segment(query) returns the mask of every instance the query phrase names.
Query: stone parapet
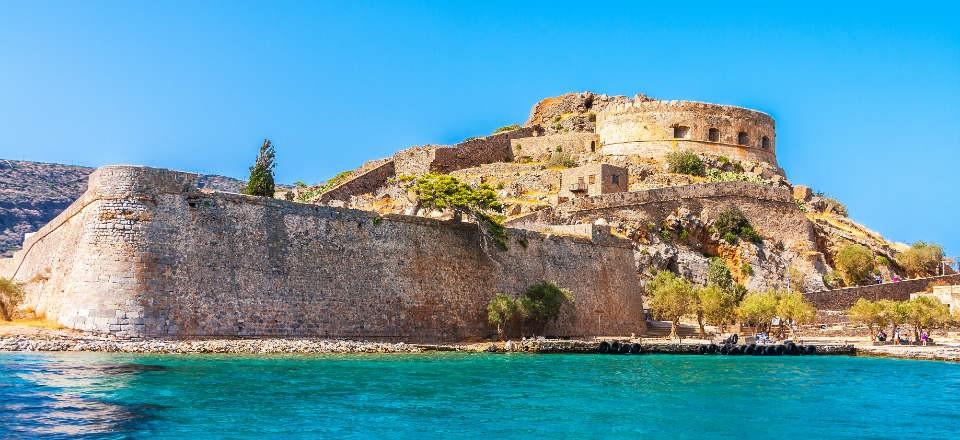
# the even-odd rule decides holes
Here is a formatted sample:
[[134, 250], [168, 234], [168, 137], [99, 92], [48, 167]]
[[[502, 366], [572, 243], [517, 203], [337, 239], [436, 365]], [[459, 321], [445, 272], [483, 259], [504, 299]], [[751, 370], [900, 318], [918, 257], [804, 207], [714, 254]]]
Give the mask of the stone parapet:
[[960, 283], [960, 274], [951, 274], [942, 276], [904, 280], [897, 282], [879, 284], [805, 293], [806, 297], [819, 309], [825, 310], [842, 311], [849, 309], [858, 299], [863, 298], [874, 301], [883, 299], [901, 301], [910, 299], [912, 294], [923, 292], [935, 282], [942, 282], [950, 284]]

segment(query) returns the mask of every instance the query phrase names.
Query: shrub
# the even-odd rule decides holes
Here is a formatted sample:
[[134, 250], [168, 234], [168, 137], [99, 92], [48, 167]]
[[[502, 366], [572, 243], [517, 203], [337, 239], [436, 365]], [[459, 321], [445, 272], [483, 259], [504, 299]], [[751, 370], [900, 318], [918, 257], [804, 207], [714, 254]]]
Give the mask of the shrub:
[[265, 197], [273, 197], [275, 190], [274, 172], [275, 162], [275, 151], [271, 141], [269, 139], [265, 139], [259, 151], [259, 153], [254, 165], [250, 169], [250, 173], [248, 181], [242, 192], [249, 195]]
[[498, 338], [502, 338], [504, 326], [508, 325], [516, 318], [518, 305], [515, 299], [505, 294], [501, 293], [493, 297], [488, 304], [487, 309], [487, 316], [488, 322], [496, 327]]
[[843, 247], [838, 253], [836, 257], [836, 266], [847, 285], [859, 285], [862, 280], [874, 270], [874, 256], [872, 252], [864, 246], [857, 244], [851, 244]]
[[754, 229], [743, 213], [735, 207], [732, 207], [721, 213], [713, 223], [713, 227], [716, 233], [725, 241], [730, 244], [736, 244], [740, 238], [757, 244], [762, 243], [762, 238]]
[[695, 301], [693, 287], [688, 281], [668, 271], [661, 271], [646, 285], [650, 296], [650, 308], [656, 318], [671, 321], [671, 338], [676, 337], [680, 318], [694, 311]]
[[518, 302], [518, 312], [527, 325], [533, 325], [541, 328], [552, 321], [558, 318], [563, 305], [573, 301], [572, 295], [567, 289], [562, 289], [549, 281], [543, 281], [528, 288], [520, 298]]
[[516, 130], [521, 128], [522, 127], [518, 124], [512, 124], [510, 125], [502, 126], [494, 130], [492, 134], [497, 134], [510, 131]]
[[740, 273], [744, 276], [748, 276], [746, 277], [752, 276], [754, 272], [753, 273], [752, 265], [748, 262], [742, 262], [740, 269]]
[[881, 255], [877, 255], [875, 258], [875, 266], [880, 267], [889, 267], [890, 265], [890, 260], [885, 256]]
[[842, 278], [836, 271], [830, 270], [824, 274], [822, 278], [824, 283], [828, 288], [835, 289], [845, 287], [845, 284]]
[[732, 273], [721, 258], [713, 257], [709, 259], [707, 271], [707, 282], [708, 286], [716, 286], [722, 289], [730, 289], [733, 284], [733, 280]]
[[918, 296], [917, 298], [907, 301], [907, 320], [913, 325], [915, 334], [915, 339], [919, 341], [919, 333], [920, 329], [940, 328], [950, 323], [952, 319], [950, 314], [949, 307], [936, 298], [929, 296]]
[[12, 319], [14, 311], [19, 304], [23, 301], [23, 297], [24, 293], [20, 285], [6, 278], [0, 277], [0, 316], [3, 319], [8, 321]]
[[938, 266], [943, 258], [943, 248], [936, 244], [919, 241], [912, 244], [910, 248], [896, 256], [898, 264], [906, 270], [909, 275], [914, 276], [921, 276], [936, 275]]
[[692, 152], [684, 150], [670, 153], [666, 155], [666, 158], [670, 172], [673, 173], [701, 176], [705, 176], [705, 166], [703, 160], [696, 154]]
[[558, 152], [552, 153], [548, 162], [547, 166], [551, 168], [571, 168], [577, 166], [576, 161], [572, 160], [569, 154]]

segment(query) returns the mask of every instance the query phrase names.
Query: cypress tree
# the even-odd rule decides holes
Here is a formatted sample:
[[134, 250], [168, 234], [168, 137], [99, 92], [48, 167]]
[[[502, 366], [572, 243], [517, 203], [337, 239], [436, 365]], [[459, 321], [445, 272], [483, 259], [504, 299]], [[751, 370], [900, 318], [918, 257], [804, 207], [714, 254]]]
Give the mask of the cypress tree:
[[269, 139], [265, 139], [260, 149], [255, 163], [250, 169], [250, 175], [247, 183], [243, 191], [244, 194], [265, 197], [273, 197], [275, 189], [275, 184], [273, 171], [275, 164], [275, 152], [272, 143]]

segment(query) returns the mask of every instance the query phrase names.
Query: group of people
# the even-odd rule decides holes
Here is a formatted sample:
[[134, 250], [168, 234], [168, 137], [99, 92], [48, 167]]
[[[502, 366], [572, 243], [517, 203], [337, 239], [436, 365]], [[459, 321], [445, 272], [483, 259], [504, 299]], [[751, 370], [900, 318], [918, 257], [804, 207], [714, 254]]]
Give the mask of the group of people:
[[[905, 345], [910, 344], [910, 340], [902, 334], [898, 328], [894, 330], [892, 341], [895, 345]], [[929, 333], [927, 330], [921, 330], [919, 334], [919, 343], [924, 346], [926, 346], [930, 340]], [[886, 342], [888, 335], [883, 329], [880, 329], [876, 336], [877, 340], [881, 342]]]
[[[874, 279], [876, 282], [876, 284], [881, 284], [885, 281], [884, 280], [882, 275], [878, 273], [878, 274], [875, 275]], [[890, 280], [890, 282], [894, 282], [895, 283], [901, 281], [901, 279], [895, 274], [891, 273]]]

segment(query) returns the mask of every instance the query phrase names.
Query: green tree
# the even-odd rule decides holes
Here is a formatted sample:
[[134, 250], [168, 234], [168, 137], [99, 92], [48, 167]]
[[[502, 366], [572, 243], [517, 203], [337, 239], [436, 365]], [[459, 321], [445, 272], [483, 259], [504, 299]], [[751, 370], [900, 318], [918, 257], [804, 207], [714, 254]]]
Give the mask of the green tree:
[[936, 244], [919, 241], [912, 244], [910, 248], [897, 255], [896, 259], [898, 264], [905, 269], [910, 276], [915, 277], [936, 275], [938, 267], [943, 258], [943, 251], [942, 247]]
[[706, 287], [702, 287], [695, 290], [697, 315], [701, 338], [706, 336], [703, 325], [704, 321], [708, 324], [718, 327], [721, 333], [726, 325], [733, 323], [736, 318], [736, 311], [738, 300], [734, 289], [723, 289], [716, 285], [709, 285]]
[[677, 331], [681, 317], [695, 312], [695, 298], [693, 288], [690, 282], [668, 271], [661, 271], [647, 284], [647, 289], [650, 296], [650, 308], [657, 319], [667, 320], [671, 322], [671, 338], [677, 337]]
[[18, 305], [22, 302], [24, 294], [23, 290], [20, 285], [6, 278], [0, 277], [0, 315], [3, 319], [8, 321], [12, 319], [14, 311]]
[[884, 328], [889, 321], [889, 313], [887, 307], [882, 303], [878, 301], [871, 301], [860, 297], [857, 301], [847, 312], [849, 317], [852, 321], [861, 323], [867, 325], [871, 336], [871, 340], [876, 340], [876, 328]]
[[516, 319], [518, 310], [518, 305], [517, 300], [503, 293], [499, 293], [490, 300], [487, 307], [488, 322], [495, 326], [497, 331], [498, 339], [502, 339], [503, 335], [503, 327], [508, 325]]
[[712, 226], [715, 232], [725, 241], [730, 244], [736, 244], [741, 238], [748, 241], [758, 244], [762, 242], [762, 238], [752, 226], [744, 214], [740, 210], [735, 207], [731, 207], [718, 215]]
[[450, 175], [430, 173], [412, 180], [409, 187], [417, 199], [417, 211], [421, 208], [445, 210], [452, 210], [456, 219], [460, 219], [464, 213], [472, 216], [480, 231], [481, 247], [486, 253], [488, 241], [492, 241], [503, 251], [507, 246], [507, 234], [503, 222], [502, 212], [504, 208], [497, 198], [495, 190], [487, 184], [472, 186]]
[[250, 169], [250, 173], [248, 181], [242, 192], [249, 195], [265, 197], [273, 197], [275, 190], [274, 172], [275, 162], [275, 151], [271, 141], [266, 138], [260, 148], [255, 164]]
[[563, 306], [573, 302], [573, 296], [568, 290], [563, 289], [548, 281], [543, 281], [529, 287], [517, 301], [517, 309], [526, 326], [532, 326], [536, 329], [541, 330], [548, 324], [558, 318]]
[[939, 328], [949, 323], [951, 319], [949, 307], [936, 298], [929, 296], [919, 296], [907, 302], [907, 314], [908, 320], [914, 328], [914, 332], [915, 340], [920, 340], [919, 333], [921, 329], [928, 329]]
[[858, 285], [874, 270], [875, 264], [875, 260], [872, 251], [863, 245], [855, 244], [851, 244], [843, 247], [838, 253], [835, 260], [837, 268], [847, 285]]
[[895, 335], [899, 327], [909, 321], [911, 311], [909, 305], [903, 301], [881, 300], [879, 302], [882, 306], [886, 315], [887, 319], [891, 326], [891, 336]]
[[802, 293], [794, 291], [778, 292], [778, 300], [776, 308], [777, 315], [780, 319], [779, 333], [781, 338], [784, 337], [784, 323], [788, 322], [793, 326], [799, 327], [801, 325], [813, 322], [816, 318], [816, 309], [814, 305], [804, 297]]
[[773, 318], [777, 316], [777, 308], [779, 300], [777, 292], [774, 289], [760, 292], [751, 292], [746, 295], [741, 302], [737, 310], [737, 316], [743, 321], [754, 326], [761, 331], [768, 331]]
[[703, 160], [696, 154], [690, 151], [685, 150], [668, 153], [666, 157], [669, 172], [673, 173], [700, 176], [705, 176], [705, 166]]
[[731, 272], [722, 259], [718, 257], [713, 257], [709, 259], [707, 271], [707, 286], [715, 286], [727, 290], [732, 288], [734, 281]]

